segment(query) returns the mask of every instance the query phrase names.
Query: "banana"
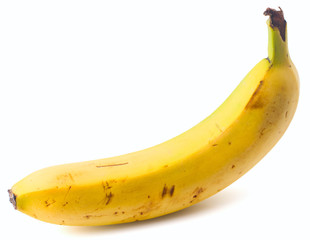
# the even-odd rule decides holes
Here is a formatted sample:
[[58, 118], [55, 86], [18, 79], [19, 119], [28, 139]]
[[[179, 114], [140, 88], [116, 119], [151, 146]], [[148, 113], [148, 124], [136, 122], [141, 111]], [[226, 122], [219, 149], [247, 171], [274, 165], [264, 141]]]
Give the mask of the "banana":
[[35, 218], [46, 222], [63, 225], [106, 225], [138, 221], [157, 217], [183, 209], [201, 201], [215, 194], [231, 184], [243, 175], [262, 159], [272, 148], [285, 132], [293, 117], [297, 106], [299, 95], [299, 80], [297, 71], [289, 56], [287, 41], [286, 23], [282, 10], [276, 10], [268, 8], [263, 14], [270, 16], [267, 21], [268, 29], [268, 57], [260, 61], [245, 77], [222, 105], [209, 116], [192, 128], [170, 140], [147, 149], [115, 157], [48, 167], [34, 172], [15, 184], [9, 191], [11, 201], [16, 209]]

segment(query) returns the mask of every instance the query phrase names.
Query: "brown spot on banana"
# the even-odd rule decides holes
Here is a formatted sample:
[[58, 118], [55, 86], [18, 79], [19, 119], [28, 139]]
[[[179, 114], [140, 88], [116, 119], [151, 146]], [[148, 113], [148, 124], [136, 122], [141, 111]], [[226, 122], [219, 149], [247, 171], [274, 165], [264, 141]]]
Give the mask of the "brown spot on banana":
[[112, 199], [114, 195], [113, 196], [112, 192], [108, 193], [110, 194], [106, 194], [107, 201], [106, 201], [105, 205], [107, 205], [111, 202], [111, 198]]
[[195, 188], [195, 189], [192, 194], [193, 194], [192, 198], [194, 198], [189, 202], [191, 203], [197, 198], [198, 198], [200, 194], [204, 192], [205, 189], [201, 187], [199, 187]]
[[[175, 189], [175, 185], [172, 185], [171, 189], [170, 187], [170, 191], [168, 188], [166, 184], [165, 184], [161, 194], [162, 199], [163, 198], [168, 194], [168, 190], [169, 192], [170, 197], [172, 197], [174, 193]], [[148, 197], [149, 199], [149, 196]]]
[[161, 196], [163, 198], [164, 198], [166, 194], [168, 189], [166, 185], [167, 184], [165, 184], [162, 191]]
[[259, 84], [254, 92], [251, 97], [245, 108], [246, 109], [256, 109], [261, 108], [265, 105], [264, 104], [261, 98], [257, 97], [258, 94], [263, 86], [264, 82], [264, 80], [261, 80]]
[[109, 182], [107, 181], [102, 181], [102, 187], [104, 191], [105, 191], [112, 188], [109, 184]]
[[84, 215], [83, 218], [89, 219], [92, 218], [105, 216], [103, 215]]
[[173, 185], [170, 190], [170, 197], [172, 197], [174, 193], [175, 187], [175, 185]]
[[203, 192], [205, 190], [201, 187], [197, 187], [194, 191], [194, 193], [199, 194]]
[[48, 200], [44, 201], [46, 207], [48, 207], [53, 204], [56, 203], [56, 200], [54, 199], [50, 200]]
[[72, 187], [73, 186], [69, 186], [67, 191], [64, 197], [64, 201], [65, 201]]
[[260, 130], [260, 134], [259, 138], [261, 138], [263, 136], [266, 129], [266, 127], [264, 127]]
[[162, 206], [160, 202], [158, 201], [148, 201], [146, 202], [137, 208], [133, 209], [134, 214], [135, 213], [138, 213], [143, 212], [144, 215], [148, 215], [147, 214], [157, 210], [158, 209]]

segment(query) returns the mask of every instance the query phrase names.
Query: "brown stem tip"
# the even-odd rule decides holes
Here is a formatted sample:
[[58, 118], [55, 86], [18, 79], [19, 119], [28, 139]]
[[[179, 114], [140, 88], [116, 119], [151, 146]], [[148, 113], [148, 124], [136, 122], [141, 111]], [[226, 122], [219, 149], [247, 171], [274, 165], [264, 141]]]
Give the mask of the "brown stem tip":
[[15, 209], [17, 209], [16, 202], [16, 196], [12, 191], [10, 188], [8, 191], [10, 199], [10, 201], [13, 205]]
[[279, 7], [280, 10], [278, 11], [274, 9], [268, 8], [265, 10], [264, 15], [266, 16], [270, 16], [270, 26], [273, 28], [278, 28], [281, 36], [282, 40], [285, 41], [286, 20], [284, 19], [284, 15], [282, 9]]

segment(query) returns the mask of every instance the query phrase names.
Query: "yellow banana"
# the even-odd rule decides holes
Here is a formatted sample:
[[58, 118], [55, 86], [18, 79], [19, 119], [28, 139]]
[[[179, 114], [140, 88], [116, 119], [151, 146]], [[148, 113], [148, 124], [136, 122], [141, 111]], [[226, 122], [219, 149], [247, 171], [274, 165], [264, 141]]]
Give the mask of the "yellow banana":
[[49, 167], [32, 173], [14, 185], [9, 191], [11, 201], [16, 209], [37, 219], [52, 223], [66, 225], [103, 225], [129, 222], [153, 218], [180, 210], [192, 205], [215, 194], [229, 185], [242, 176], [267, 154], [285, 132], [296, 110], [299, 94], [299, 81], [297, 71], [290, 58], [288, 51], [286, 25], [282, 10], [278, 11], [269, 8], [264, 12], [271, 17], [267, 20], [269, 38], [268, 49], [269, 57], [259, 62], [246, 76], [222, 105], [207, 118], [179, 136], [160, 144], [147, 149], [115, 157]]

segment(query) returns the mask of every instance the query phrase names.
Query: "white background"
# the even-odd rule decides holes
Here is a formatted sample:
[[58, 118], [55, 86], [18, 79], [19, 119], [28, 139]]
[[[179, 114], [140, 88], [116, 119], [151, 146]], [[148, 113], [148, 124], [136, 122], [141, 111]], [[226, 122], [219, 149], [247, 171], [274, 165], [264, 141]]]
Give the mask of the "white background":
[[[310, 79], [309, 42], [309, 9], [306, 5], [307, 1], [196, 1], [148, 0], [104, 1], [36, 1], [1, 1], [0, 10], [0, 175], [0, 209], [2, 221], [1, 237], [44, 239], [186, 239], [310, 239], [309, 226], [310, 207], [309, 186], [310, 181], [309, 128]], [[275, 7], [282, 6], [288, 25], [289, 50], [300, 75], [301, 87], [300, 102], [295, 116], [286, 134], [268, 155], [246, 175], [218, 194], [185, 210], [156, 219], [120, 225], [96, 227], [76, 227], [60, 226], [41, 222], [14, 210], [9, 201], [7, 190], [15, 183], [30, 173], [41, 168], [53, 165], [119, 155], [149, 147], [171, 138], [194, 126], [217, 108], [255, 64], [267, 55], [267, 18], [262, 14], [266, 7]]]

